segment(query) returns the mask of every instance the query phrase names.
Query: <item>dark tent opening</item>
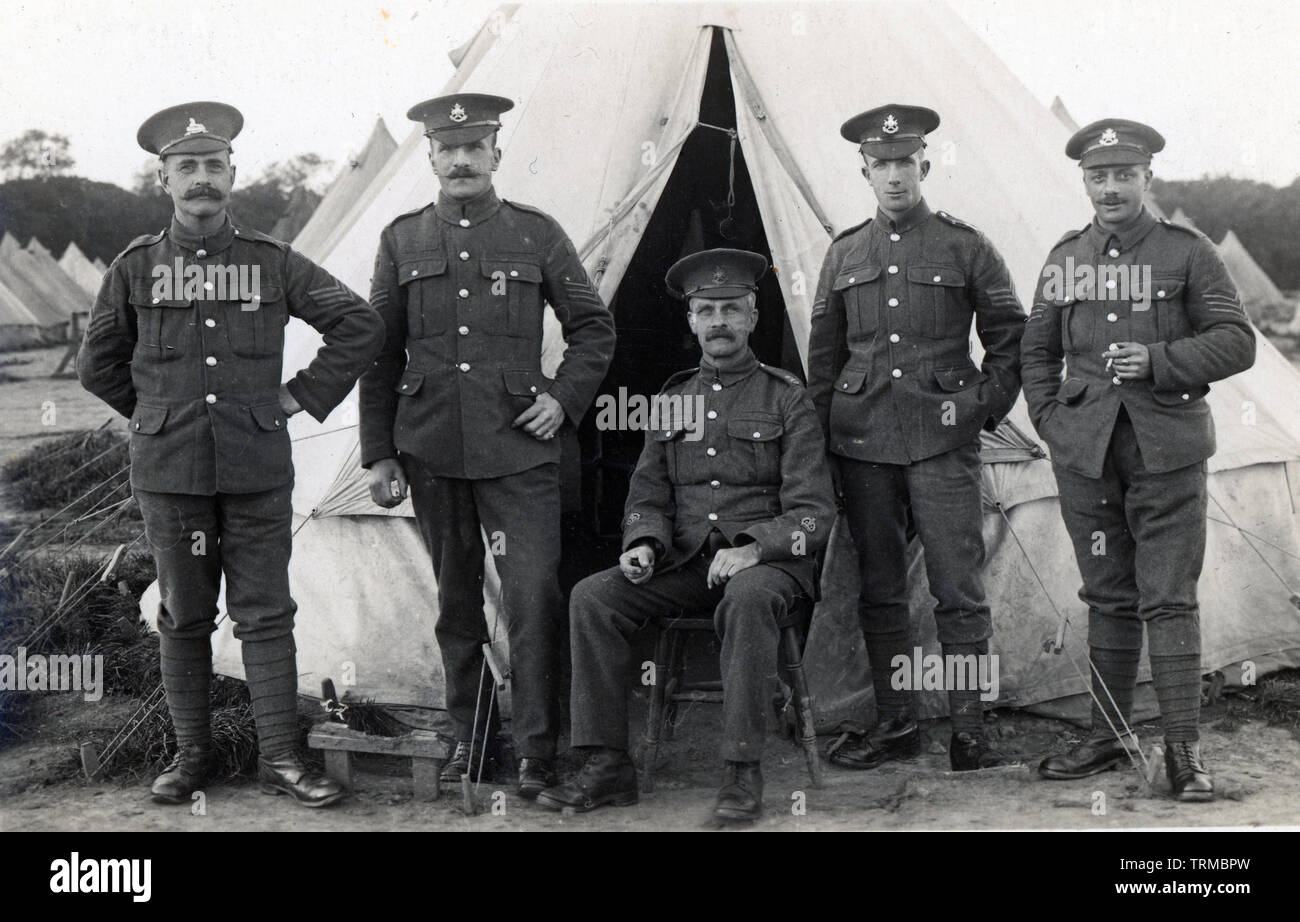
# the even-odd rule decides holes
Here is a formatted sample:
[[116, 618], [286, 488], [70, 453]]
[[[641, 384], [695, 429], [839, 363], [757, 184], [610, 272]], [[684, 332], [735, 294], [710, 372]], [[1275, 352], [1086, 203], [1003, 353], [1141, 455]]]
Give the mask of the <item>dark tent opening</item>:
[[[771, 264], [771, 254], [744, 155], [735, 137], [735, 105], [722, 30], [715, 29], [700, 110], [700, 124], [686, 141], [645, 232], [610, 305], [619, 338], [613, 362], [599, 393], [617, 397], [622, 387], [628, 394], [655, 395], [670, 375], [699, 363], [700, 349], [686, 322], [686, 304], [667, 293], [664, 273], [679, 258], [701, 250], [719, 247], [749, 250], [764, 255]], [[566, 557], [575, 576], [617, 562], [622, 515], [630, 478], [645, 439], [642, 431], [597, 431], [594, 409], [588, 413], [579, 433], [582, 460], [581, 515], [566, 532]], [[769, 269], [758, 292], [759, 325], [749, 341], [759, 360], [804, 375], [777, 279]]]

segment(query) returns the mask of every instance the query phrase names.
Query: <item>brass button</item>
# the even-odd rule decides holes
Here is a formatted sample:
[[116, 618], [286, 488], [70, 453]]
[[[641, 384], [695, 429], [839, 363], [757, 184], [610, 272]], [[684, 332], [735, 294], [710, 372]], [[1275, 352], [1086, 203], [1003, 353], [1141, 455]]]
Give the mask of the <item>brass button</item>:
[[535, 385], [530, 387], [529, 389], [531, 393], [535, 393], [537, 392], [537, 388]]
[[901, 378], [902, 374], [902, 370], [896, 368], [891, 371], [892, 377], [897, 378]]
[[1118, 318], [1117, 314], [1113, 312], [1108, 313], [1106, 318], [1108, 322], [1117, 322]]
[[897, 274], [899, 268], [895, 265], [888, 266], [888, 273], [893, 274]]
[[712, 390], [716, 391], [720, 391], [722, 389], [722, 385], [718, 382], [714, 382], [711, 386]]
[[711, 457], [717, 455], [716, 448], [710, 447], [706, 449], [706, 454]]
[[205, 364], [210, 367], [217, 365], [217, 359], [212, 356], [208, 356], [205, 360]]
[[715, 410], [711, 410], [706, 413], [708, 419], [717, 419], [717, 413]]
[[458, 295], [461, 299], [469, 298], [469, 291], [463, 288], [459, 290]]
[[851, 277], [847, 280], [849, 284], [853, 284], [857, 281], [855, 277]]
[[900, 336], [896, 333], [892, 333], [889, 337], [889, 341], [896, 344], [900, 342]]
[[209, 404], [214, 404], [217, 402], [217, 398], [215, 394], [207, 394], [205, 397], [205, 401]]
[[157, 298], [153, 298], [152, 301], [153, 304], [157, 304], [159, 303], [159, 299]]
[[938, 283], [942, 280], [940, 275], [935, 275], [933, 278], [933, 282]]
[[196, 251], [196, 255], [200, 258], [203, 258], [207, 256], [207, 251], [201, 248]]
[[757, 439], [761, 437], [762, 433], [759, 431], [755, 431], [753, 434], [753, 438]]
[[847, 390], [848, 386], [849, 386], [847, 382], [845, 382], [840, 385], [842, 389]]
[[463, 336], [469, 334], [469, 328], [466, 326], [460, 326], [458, 329], [458, 333]]
[[204, 321], [206, 327], [213, 328], [217, 325], [214, 319], [209, 318]]
[[893, 307], [897, 307], [899, 303], [898, 299], [896, 297], [892, 297], [888, 299], [888, 306]]
[[203, 284], [203, 289], [210, 292], [214, 290], [214, 285], [212, 281], [208, 281]]
[[1116, 248], [1111, 248], [1109, 251], [1109, 256], [1114, 259], [1120, 255], [1120, 251]]
[[707, 517], [711, 521], [717, 521], [718, 517], [717, 513], [710, 512]]
[[[716, 480], [710, 481], [710, 486], [714, 489], [720, 488], [720, 481]], [[138, 422], [137, 425], [138, 427]]]
[[511, 270], [509, 274], [512, 278], [518, 276], [518, 271], [516, 270]]
[[1161, 289], [1156, 292], [1157, 297], [1163, 298], [1167, 292], [1163, 289]]
[[464, 261], [469, 259], [470, 255], [467, 251], [461, 251], [458, 255], [461, 260]]
[[1118, 375], [1112, 377], [1112, 382], [1115, 386], [1121, 384], [1121, 380]]
[[418, 270], [413, 269], [411, 272], [411, 276], [413, 277], [418, 276]]
[[471, 222], [465, 218], [461, 218], [458, 223], [461, 227], [466, 228], [470, 227]]
[[1185, 400], [1189, 400], [1190, 398], [1190, 394], [1188, 393], [1185, 393], [1181, 394], [1181, 399]]
[[1116, 287], [1116, 280], [1112, 279], [1108, 279], [1105, 286], [1107, 289], [1114, 290]]
[[890, 240], [894, 242], [898, 242], [901, 238], [899, 234], [895, 233], [890, 233]]
[[460, 371], [464, 372], [468, 372], [471, 368], [470, 363], [462, 363], [458, 366]]

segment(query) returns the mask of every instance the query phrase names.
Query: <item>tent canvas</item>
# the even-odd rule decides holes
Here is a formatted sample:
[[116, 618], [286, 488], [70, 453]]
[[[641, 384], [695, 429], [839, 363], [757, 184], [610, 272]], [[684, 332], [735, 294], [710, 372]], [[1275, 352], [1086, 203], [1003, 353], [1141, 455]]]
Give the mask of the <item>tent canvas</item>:
[[[817, 4], [720, 6], [655, 4], [503, 8], [463, 50], [446, 91], [492, 92], [517, 101], [500, 135], [505, 155], [495, 181], [499, 192], [549, 211], [569, 233], [620, 327], [614, 375], [657, 390], [659, 366], [631, 347], [672, 349], [681, 307], [657, 300], [664, 268], [693, 242], [712, 245], [732, 218], [775, 263], [775, 279], [760, 295], [762, 350], [802, 372], [815, 284], [831, 235], [875, 213], [855, 149], [837, 135], [842, 119], [881, 100], [904, 99], [937, 108], [945, 119], [929, 148], [928, 202], [982, 228], [1007, 260], [1022, 300], [1030, 296], [1043, 258], [1062, 233], [1091, 219], [1076, 167], [1061, 154], [1068, 133], [952, 12], [939, 4]], [[315, 695], [324, 676], [352, 675], [354, 693], [374, 700], [440, 707], [442, 678], [432, 631], [438, 593], [407, 506], [386, 513], [370, 504], [357, 466], [355, 393], [322, 424], [298, 415], [291, 423], [297, 471], [293, 590], [298, 603], [300, 690]], [[1300, 375], [1262, 338], [1256, 368], [1215, 387], [1210, 397], [1221, 449], [1210, 463], [1211, 523], [1201, 597], [1205, 612], [1204, 667], [1210, 671], [1252, 657], [1261, 667], [1298, 661], [1300, 633], [1290, 587], [1300, 585], [1300, 541], [1293, 490], [1300, 458]], [[1002, 703], [1026, 707], [1079, 697], [1086, 689], [1086, 612], [1076, 597], [1079, 575], [1059, 515], [1050, 465], [1035, 444], [1022, 400], [984, 454], [986, 585], [995, 620]], [[841, 521], [831, 536], [823, 593], [805, 655], [822, 724], [866, 716], [871, 705], [867, 669], [856, 617], [854, 554]], [[380, 229], [397, 215], [430, 202], [437, 190], [419, 130], [412, 130], [315, 258], [342, 280], [364, 293]], [[290, 329], [285, 368], [301, 368], [320, 339], [297, 324]], [[216, 642], [218, 669], [240, 675], [238, 650], [226, 629]], [[911, 565], [915, 612], [931, 609], [919, 557]], [[1063, 654], [1044, 653], [1044, 642], [1058, 635], [1058, 610], [1069, 619]], [[550, 322], [543, 363], [553, 369], [564, 346]], [[868, 31], [891, 37], [863, 56], [857, 37]], [[935, 651], [932, 618], [923, 616], [918, 641]], [[943, 713], [944, 695], [927, 692], [922, 713]]]
[[1220, 256], [1226, 264], [1243, 302], [1249, 307], [1284, 303], [1287, 299], [1268, 275], [1254, 259], [1233, 231], [1229, 230], [1217, 246]]
[[321, 196], [305, 187], [301, 186], [294, 190], [284, 212], [272, 228], [270, 236], [279, 240], [290, 241], [294, 239], [308, 222], [321, 200]]
[[46, 341], [45, 332], [39, 320], [7, 286], [0, 282], [0, 352], [40, 345]]
[[[56, 283], [51, 282], [35, 254], [21, 247], [12, 235], [6, 234], [0, 240], [0, 281], [16, 295], [28, 311], [35, 316], [42, 329], [46, 331], [46, 342], [66, 342], [70, 311], [65, 296], [61, 294]], [[78, 297], [86, 297], [79, 290]]]
[[40, 274], [42, 282], [60, 308], [68, 316], [77, 313], [88, 313], [92, 306], [95, 295], [90, 295], [67, 274], [58, 264], [49, 251], [37, 238], [33, 237], [24, 250]]
[[347, 225], [344, 219], [397, 148], [397, 143], [389, 132], [383, 118], [378, 118], [369, 137], [359, 153], [351, 157], [332, 182], [313, 214], [292, 241], [295, 248], [314, 260], [327, 251], [328, 240], [334, 231]]
[[102, 281], [103, 272], [95, 267], [78, 247], [75, 242], [70, 242], [58, 262], [59, 266], [85, 291], [93, 297], [97, 295]]

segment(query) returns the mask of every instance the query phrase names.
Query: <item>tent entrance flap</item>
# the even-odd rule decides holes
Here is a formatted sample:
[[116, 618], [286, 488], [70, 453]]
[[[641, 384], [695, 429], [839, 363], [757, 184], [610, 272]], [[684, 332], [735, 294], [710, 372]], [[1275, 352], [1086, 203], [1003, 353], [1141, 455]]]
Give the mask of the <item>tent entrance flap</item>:
[[[681, 257], [705, 249], [724, 247], [756, 251], [772, 262], [772, 252], [755, 188], [737, 132], [736, 105], [723, 30], [714, 27], [697, 126], [683, 144], [655, 208], [616, 288], [608, 298], [618, 332], [615, 358], [599, 393], [618, 402], [619, 395], [656, 395], [669, 375], [698, 363], [701, 353], [686, 321], [686, 306], [668, 293], [664, 281], [665, 270]], [[641, 431], [598, 429], [594, 412], [589, 412], [581, 434], [583, 457], [588, 460], [584, 476], [584, 495], [592, 497], [589, 526], [610, 539], [618, 537], [629, 479], [645, 438]], [[760, 361], [803, 375], [800, 352], [777, 277], [771, 270], [763, 277], [758, 294], [759, 324], [749, 341]]]

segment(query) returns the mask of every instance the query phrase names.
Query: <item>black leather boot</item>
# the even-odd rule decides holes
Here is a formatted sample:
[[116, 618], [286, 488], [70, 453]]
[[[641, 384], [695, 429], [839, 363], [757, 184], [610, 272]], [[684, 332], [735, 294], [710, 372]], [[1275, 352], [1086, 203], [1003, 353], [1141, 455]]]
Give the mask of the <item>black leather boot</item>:
[[1201, 762], [1198, 742], [1167, 742], [1165, 752], [1166, 771], [1175, 797], [1181, 801], [1190, 802], [1206, 802], [1214, 800], [1214, 791], [1212, 778]]
[[347, 796], [347, 791], [341, 784], [325, 775], [308, 770], [295, 753], [289, 752], [275, 758], [262, 757], [259, 762], [259, 776], [263, 793], [274, 794], [288, 794], [307, 807], [320, 807], [335, 803]]
[[557, 784], [557, 778], [551, 762], [547, 759], [525, 758], [519, 761], [518, 772], [518, 794], [525, 799], [535, 799], [540, 792]]
[[920, 731], [916, 720], [910, 717], [894, 717], [877, 723], [866, 734], [846, 734], [828, 748], [827, 757], [832, 764], [840, 767], [858, 770], [874, 769], [888, 760], [907, 758], [917, 755], [920, 750]]
[[739, 762], [727, 761], [725, 780], [717, 795], [714, 816], [720, 821], [754, 821], [760, 818], [762, 810], [763, 781], [759, 762]]
[[151, 788], [153, 802], [167, 804], [188, 803], [194, 791], [198, 790], [209, 778], [214, 767], [214, 759], [211, 749], [191, 746], [181, 746], [171, 763], [154, 781]]
[[1019, 764], [1017, 760], [1002, 753], [985, 741], [981, 734], [963, 731], [952, 734], [949, 748], [950, 766], [953, 771], [967, 771]]
[[592, 753], [574, 778], [567, 782], [541, 791], [536, 798], [538, 805], [557, 811], [570, 809], [578, 813], [584, 813], [603, 805], [627, 806], [638, 803], [639, 792], [635, 765], [625, 751], [602, 748]]
[[1042, 777], [1053, 780], [1070, 780], [1082, 778], [1114, 768], [1127, 760], [1129, 751], [1137, 753], [1139, 744], [1136, 736], [1129, 734], [1122, 743], [1110, 729], [1092, 729], [1089, 735], [1064, 754], [1047, 758], [1039, 765], [1039, 773]]
[[462, 775], [468, 773], [471, 782], [476, 783], [480, 780], [480, 765], [482, 765], [481, 781], [495, 781], [497, 777], [497, 761], [494, 749], [486, 751], [492, 747], [486, 747], [482, 741], [475, 741], [473, 748], [473, 765], [470, 764], [471, 741], [463, 740], [457, 742], [452, 758], [442, 768], [440, 779], [443, 783], [459, 784]]

